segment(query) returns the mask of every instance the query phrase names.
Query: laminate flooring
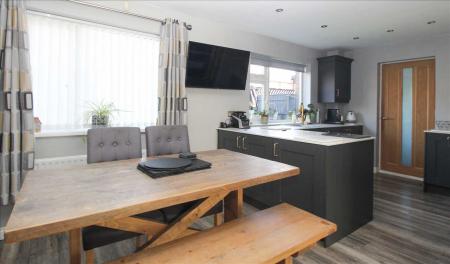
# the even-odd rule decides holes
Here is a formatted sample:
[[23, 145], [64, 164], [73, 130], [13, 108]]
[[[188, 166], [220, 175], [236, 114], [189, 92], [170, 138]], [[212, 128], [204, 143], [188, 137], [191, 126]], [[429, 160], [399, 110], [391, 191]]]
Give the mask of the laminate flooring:
[[[421, 182], [385, 175], [377, 174], [375, 178], [374, 199], [374, 220], [328, 248], [324, 248], [319, 245], [305, 254], [297, 257], [293, 262], [307, 264], [326, 263], [450, 263], [450, 197], [437, 194], [423, 193]], [[68, 263], [68, 234], [60, 234], [14, 244], [6, 244], [0, 243], [1, 256], [0, 263]], [[135, 240], [131, 239], [96, 249], [96, 263], [102, 263], [129, 254], [134, 250]], [[205, 218], [196, 223], [196, 227], [205, 228], [211, 227], [212, 218]], [[244, 213], [248, 214], [258, 210], [249, 205], [245, 205]]]

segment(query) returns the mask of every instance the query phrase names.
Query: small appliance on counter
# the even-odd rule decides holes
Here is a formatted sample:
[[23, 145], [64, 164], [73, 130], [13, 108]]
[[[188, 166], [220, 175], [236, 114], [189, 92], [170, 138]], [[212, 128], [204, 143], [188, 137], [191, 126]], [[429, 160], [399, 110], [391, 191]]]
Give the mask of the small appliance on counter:
[[250, 120], [247, 118], [246, 113], [247, 112], [241, 111], [230, 111], [229, 114], [231, 123], [231, 127], [246, 129], [250, 128]]
[[327, 109], [327, 112], [326, 119], [325, 123], [334, 124], [342, 124], [343, 122], [341, 113], [340, 109]]
[[352, 111], [348, 111], [346, 117], [346, 122], [349, 123], [356, 123], [357, 119], [356, 121], [356, 113]]

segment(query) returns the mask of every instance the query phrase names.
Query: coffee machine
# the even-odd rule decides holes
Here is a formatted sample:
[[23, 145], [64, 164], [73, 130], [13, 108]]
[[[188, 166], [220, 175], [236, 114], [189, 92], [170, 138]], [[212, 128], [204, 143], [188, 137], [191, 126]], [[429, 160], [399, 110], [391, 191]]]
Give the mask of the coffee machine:
[[249, 123], [250, 125], [250, 120], [247, 118], [246, 113], [247, 112], [241, 111], [230, 111], [229, 114], [231, 125], [231, 127], [246, 129], [250, 128]]

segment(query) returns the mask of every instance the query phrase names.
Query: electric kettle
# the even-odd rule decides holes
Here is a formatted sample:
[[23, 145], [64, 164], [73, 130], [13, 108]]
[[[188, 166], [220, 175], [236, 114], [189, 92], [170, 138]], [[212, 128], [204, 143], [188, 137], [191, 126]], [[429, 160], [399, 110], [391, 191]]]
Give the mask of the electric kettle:
[[348, 111], [346, 117], [346, 122], [351, 123], [356, 123], [356, 116], [355, 112], [351, 111]]

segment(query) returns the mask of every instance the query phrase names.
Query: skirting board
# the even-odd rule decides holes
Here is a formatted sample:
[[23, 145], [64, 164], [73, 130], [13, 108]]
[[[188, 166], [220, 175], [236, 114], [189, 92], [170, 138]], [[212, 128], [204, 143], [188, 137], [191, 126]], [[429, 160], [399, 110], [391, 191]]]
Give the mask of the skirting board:
[[382, 170], [378, 170], [379, 173], [387, 174], [390, 175], [395, 176], [412, 180], [423, 182], [423, 178], [407, 175], [393, 172]]

